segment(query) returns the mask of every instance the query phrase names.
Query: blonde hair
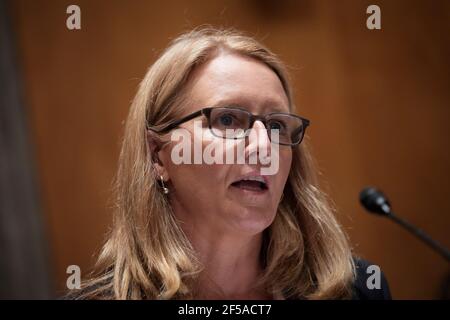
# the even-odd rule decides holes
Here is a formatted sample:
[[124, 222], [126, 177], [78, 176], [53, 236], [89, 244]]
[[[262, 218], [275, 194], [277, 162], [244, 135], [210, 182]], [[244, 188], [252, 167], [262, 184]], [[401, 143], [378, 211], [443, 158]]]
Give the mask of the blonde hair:
[[[232, 29], [220, 30], [208, 27], [193, 30], [175, 39], [150, 68], [141, 83], [128, 115], [116, 179], [116, 205], [112, 230], [98, 260], [97, 273], [85, 283], [78, 297], [92, 299], [192, 299], [196, 297], [194, 287], [202, 268], [188, 239], [176, 221], [170, 205], [158, 184], [152, 168], [153, 158], [146, 137], [146, 123], [155, 127], [162, 126], [176, 119], [180, 111], [180, 100], [186, 98], [183, 90], [193, 69], [223, 50], [253, 58], [265, 64], [277, 74], [283, 86], [292, 108], [292, 93], [284, 66], [274, 54], [254, 39]], [[350, 297], [354, 271], [354, 265], [347, 240], [324, 193], [320, 191], [312, 159], [305, 142], [293, 149], [293, 161], [283, 198], [273, 223], [265, 231], [261, 256], [265, 270], [259, 282], [270, 291], [282, 293], [285, 299], [333, 299]]]

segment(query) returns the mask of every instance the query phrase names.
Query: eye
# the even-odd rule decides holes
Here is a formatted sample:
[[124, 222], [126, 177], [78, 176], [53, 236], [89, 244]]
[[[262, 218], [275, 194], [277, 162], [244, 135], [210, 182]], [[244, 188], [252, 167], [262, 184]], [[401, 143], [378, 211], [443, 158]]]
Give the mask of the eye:
[[219, 121], [221, 125], [225, 126], [229, 126], [233, 124], [233, 120], [234, 120], [233, 116], [229, 114], [223, 114], [219, 117]]
[[286, 125], [282, 122], [280, 121], [276, 121], [274, 120], [269, 123], [269, 130], [280, 130], [280, 131], [284, 129], [285, 129]]
[[279, 130], [281, 129], [281, 125], [278, 123], [271, 123], [270, 126], [270, 128], [268, 129], [273, 130]]

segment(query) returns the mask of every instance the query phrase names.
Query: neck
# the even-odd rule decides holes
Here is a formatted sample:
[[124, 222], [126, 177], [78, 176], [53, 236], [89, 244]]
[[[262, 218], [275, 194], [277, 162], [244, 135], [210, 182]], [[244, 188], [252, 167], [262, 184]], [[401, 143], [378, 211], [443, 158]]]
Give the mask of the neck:
[[203, 266], [204, 270], [199, 278], [198, 287], [199, 295], [205, 298], [218, 299], [248, 299], [260, 297], [263, 293], [254, 286], [262, 272], [262, 267], [260, 263], [260, 256], [262, 235], [245, 238], [243, 237], [224, 235], [206, 238], [201, 234], [197, 233], [198, 234], [189, 236]]
[[271, 299], [272, 297], [262, 290], [256, 287], [255, 285], [263, 270], [260, 260], [260, 255], [262, 243], [262, 232], [255, 235], [242, 234], [214, 229], [207, 223], [195, 223], [195, 219], [188, 219], [177, 213], [178, 218], [182, 221], [182, 227], [197, 254], [203, 269], [197, 281], [197, 299]]

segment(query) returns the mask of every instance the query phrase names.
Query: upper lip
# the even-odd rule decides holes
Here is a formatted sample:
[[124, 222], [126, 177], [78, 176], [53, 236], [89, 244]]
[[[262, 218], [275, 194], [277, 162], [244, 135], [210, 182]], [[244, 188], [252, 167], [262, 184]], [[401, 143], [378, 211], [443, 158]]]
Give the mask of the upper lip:
[[261, 179], [265, 184], [268, 190], [269, 188], [269, 180], [267, 176], [263, 175], [260, 174], [260, 171], [256, 170], [247, 173], [240, 176], [231, 183], [232, 184], [241, 180], [244, 180], [252, 178], [259, 179]]

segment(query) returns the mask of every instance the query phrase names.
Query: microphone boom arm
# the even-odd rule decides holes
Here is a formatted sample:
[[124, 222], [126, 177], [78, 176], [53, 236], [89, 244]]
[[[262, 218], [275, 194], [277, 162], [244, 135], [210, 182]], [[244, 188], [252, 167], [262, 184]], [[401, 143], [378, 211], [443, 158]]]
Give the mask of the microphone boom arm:
[[424, 242], [429, 246], [440, 254], [448, 261], [450, 261], [450, 251], [438, 242], [433, 239], [426, 233], [422, 230], [414, 226], [407, 221], [401, 218], [396, 215], [391, 211], [391, 213], [386, 215], [386, 216], [402, 226], [412, 233]]
[[363, 207], [370, 212], [383, 216], [385, 216], [389, 218], [409, 231], [425, 243], [444, 257], [448, 261], [450, 261], [450, 251], [442, 245], [430, 237], [427, 233], [411, 224], [407, 221], [399, 217], [391, 210], [391, 206], [389, 201], [382, 192], [372, 187], [368, 187], [361, 191], [360, 196], [360, 201]]

